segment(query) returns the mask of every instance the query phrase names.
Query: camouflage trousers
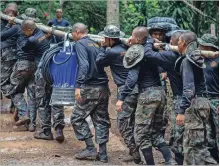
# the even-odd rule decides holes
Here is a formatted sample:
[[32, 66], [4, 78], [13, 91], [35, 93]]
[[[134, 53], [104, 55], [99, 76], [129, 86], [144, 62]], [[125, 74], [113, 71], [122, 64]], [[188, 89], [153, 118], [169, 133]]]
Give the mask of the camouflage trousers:
[[92, 133], [91, 132], [88, 124], [86, 120], [86, 118], [90, 115], [94, 125], [95, 129], [95, 140], [97, 144], [100, 144], [108, 142], [109, 136], [110, 121], [108, 111], [109, 92], [109, 88], [106, 86], [102, 86], [94, 85], [92, 86], [88, 85], [84, 85], [86, 86], [80, 89], [80, 93], [82, 100], [81, 102], [80, 102], [76, 100], [75, 103], [71, 118], [71, 123], [74, 130], [76, 136], [78, 140], [84, 141], [87, 139], [92, 137]]
[[62, 106], [52, 105], [51, 107], [50, 102], [52, 91], [52, 86], [47, 84], [43, 77], [40, 69], [38, 69], [35, 75], [35, 81], [36, 87], [35, 85], [36, 95], [36, 99], [37, 105], [38, 115], [40, 122], [40, 128], [44, 130], [51, 129], [51, 114], [53, 118], [53, 127], [56, 129], [58, 127], [62, 129], [65, 127], [64, 116], [64, 107]]
[[[130, 95], [128, 95], [124, 101], [122, 108], [122, 112], [119, 112], [117, 116], [117, 125], [120, 133], [123, 138], [125, 143], [129, 149], [131, 154], [135, 151], [137, 150], [134, 138], [134, 130], [135, 118], [135, 114], [137, 106], [138, 90], [137, 86]], [[119, 94], [121, 89], [121, 88], [119, 86], [118, 91]]]
[[203, 97], [196, 97], [196, 98], [192, 100], [190, 108], [188, 108], [185, 112], [185, 125], [184, 140], [183, 144], [184, 150], [184, 164], [189, 165], [200, 165], [217, 164], [216, 162], [211, 156], [207, 146], [206, 125], [208, 122], [210, 111], [210, 107], [208, 99]]
[[144, 92], [140, 93], [138, 99], [138, 103], [135, 115], [135, 119], [134, 136], [137, 147], [138, 147], [142, 150], [143, 149], [152, 147], [152, 145], [157, 148], [160, 144], [165, 143], [165, 141], [162, 135], [161, 131], [161, 127], [163, 124], [163, 115], [166, 99], [165, 90], [161, 87], [152, 87], [144, 90]]
[[179, 166], [183, 164], [183, 142], [184, 126], [182, 126], [176, 125], [176, 117], [180, 108], [180, 105], [182, 101], [182, 97], [180, 96], [174, 96], [173, 101], [173, 103], [171, 113], [171, 129], [169, 145], [170, 146], [172, 151], [175, 155], [175, 159]]
[[210, 111], [209, 121], [206, 127], [207, 131], [208, 143], [209, 150], [214, 159], [218, 162], [219, 158], [219, 115], [218, 115], [216, 110], [219, 105], [219, 100], [216, 96], [216, 98], [211, 98], [209, 99], [210, 103], [211, 113]]
[[3, 94], [6, 94], [7, 93], [7, 89], [10, 84], [10, 75], [12, 74], [13, 68], [16, 62], [16, 59], [14, 58], [15, 54], [13, 50], [11, 49], [7, 49], [3, 51], [1, 55], [1, 76], [0, 74], [1, 80], [1, 90]]
[[[10, 80], [10, 85], [7, 86], [7, 90], [6, 95], [10, 95], [13, 102], [18, 111], [18, 114], [19, 118], [26, 116], [29, 116], [32, 123], [36, 123], [36, 117], [32, 116], [32, 115], [36, 114], [36, 109], [35, 92], [35, 88], [34, 73], [36, 69], [36, 66], [34, 62], [26, 60], [18, 60], [13, 68], [12, 75], [11, 73]], [[23, 94], [25, 91], [25, 87], [27, 90], [27, 103], [26, 101]]]

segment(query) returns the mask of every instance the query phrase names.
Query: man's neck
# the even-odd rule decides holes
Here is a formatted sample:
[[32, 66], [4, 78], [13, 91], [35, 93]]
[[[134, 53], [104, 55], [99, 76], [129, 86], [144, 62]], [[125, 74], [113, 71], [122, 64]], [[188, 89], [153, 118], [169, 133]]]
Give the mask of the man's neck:
[[61, 18], [56, 18], [59, 23], [62, 19], [62, 16]]

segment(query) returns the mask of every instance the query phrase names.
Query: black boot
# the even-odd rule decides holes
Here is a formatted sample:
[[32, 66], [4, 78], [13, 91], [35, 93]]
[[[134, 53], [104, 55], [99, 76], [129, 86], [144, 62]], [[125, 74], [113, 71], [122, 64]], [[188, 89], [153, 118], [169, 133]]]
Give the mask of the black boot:
[[64, 127], [57, 126], [55, 130], [56, 130], [56, 138], [55, 139], [60, 143], [62, 143], [64, 141], [63, 128]]
[[180, 154], [176, 153], [175, 156], [175, 160], [178, 165], [183, 165], [183, 159], [184, 159], [182, 154]]
[[158, 149], [162, 154], [164, 158], [165, 162], [165, 165], [170, 165], [174, 164], [172, 157], [171, 152], [167, 145], [165, 144], [167, 143], [162, 143], [158, 145]]
[[107, 150], [106, 143], [101, 143], [103, 144], [99, 144], [99, 152], [97, 158], [97, 160], [102, 161], [100, 162], [107, 163], [108, 161]]
[[133, 158], [133, 162], [136, 164], [140, 164], [141, 163], [141, 159], [138, 148], [134, 148], [136, 149], [130, 149], [130, 154], [131, 154]]
[[49, 140], [53, 140], [53, 135], [51, 131], [51, 129], [46, 129], [44, 130], [43, 130], [35, 132], [34, 137], [34, 138], [39, 139]]
[[141, 150], [143, 154], [145, 161], [147, 165], [155, 165], [153, 154], [152, 149], [152, 147], [148, 147], [150, 148], [146, 148]]

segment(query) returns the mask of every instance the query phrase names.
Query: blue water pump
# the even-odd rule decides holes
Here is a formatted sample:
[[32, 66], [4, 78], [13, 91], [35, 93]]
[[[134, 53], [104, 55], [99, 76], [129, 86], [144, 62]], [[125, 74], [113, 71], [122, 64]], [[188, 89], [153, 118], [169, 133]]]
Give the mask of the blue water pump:
[[64, 39], [63, 49], [59, 51], [59, 53], [53, 56], [53, 57], [50, 62], [50, 70], [53, 80], [53, 89], [51, 99], [51, 105], [56, 105], [69, 106], [74, 105], [74, 87], [76, 79], [77, 71], [77, 63], [76, 54], [73, 50], [74, 43], [70, 43], [69, 39], [68, 38], [68, 34], [67, 34]]

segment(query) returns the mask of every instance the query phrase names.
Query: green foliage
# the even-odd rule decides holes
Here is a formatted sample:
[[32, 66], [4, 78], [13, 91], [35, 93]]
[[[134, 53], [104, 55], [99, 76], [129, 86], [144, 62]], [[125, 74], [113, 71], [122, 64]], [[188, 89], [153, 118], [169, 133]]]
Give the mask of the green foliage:
[[[121, 30], [125, 32], [127, 36], [130, 36], [133, 28], [139, 25], [147, 25], [147, 19], [157, 16], [168, 17], [173, 17], [176, 21], [179, 26], [183, 29], [187, 29], [191, 30], [195, 32], [200, 36], [205, 33], [210, 33], [210, 25], [215, 23], [216, 27], [216, 33], [218, 36], [218, 29], [219, 31], [218, 22], [219, 13], [216, 1], [201, 1], [201, 6], [200, 10], [202, 11], [212, 18], [216, 18], [217, 23], [213, 22], [210, 18], [204, 17], [197, 13], [187, 5], [181, 1], [174, 1], [146, 0], [120, 0], [120, 26]], [[99, 1], [64, 1], [63, 7], [64, 15], [63, 17], [68, 20], [72, 24], [78, 22], [82, 22], [89, 26], [90, 33], [96, 34], [101, 31], [102, 31], [106, 24], [106, 4], [107, 4], [105, 0]], [[37, 17], [41, 19], [42, 23], [46, 24], [48, 20], [55, 17], [55, 9], [60, 8], [60, 4], [58, 0], [50, 1], [42, 1], [22, 0], [16, 2], [19, 6], [19, 12], [20, 14], [24, 13], [25, 9], [29, 7], [34, 7], [37, 11]], [[1, 9], [3, 10], [7, 2], [14, 2], [10, 0], [5, 1], [1, 1]], [[195, 4], [192, 0], [189, 2]], [[45, 16], [46, 12], [49, 16]]]

